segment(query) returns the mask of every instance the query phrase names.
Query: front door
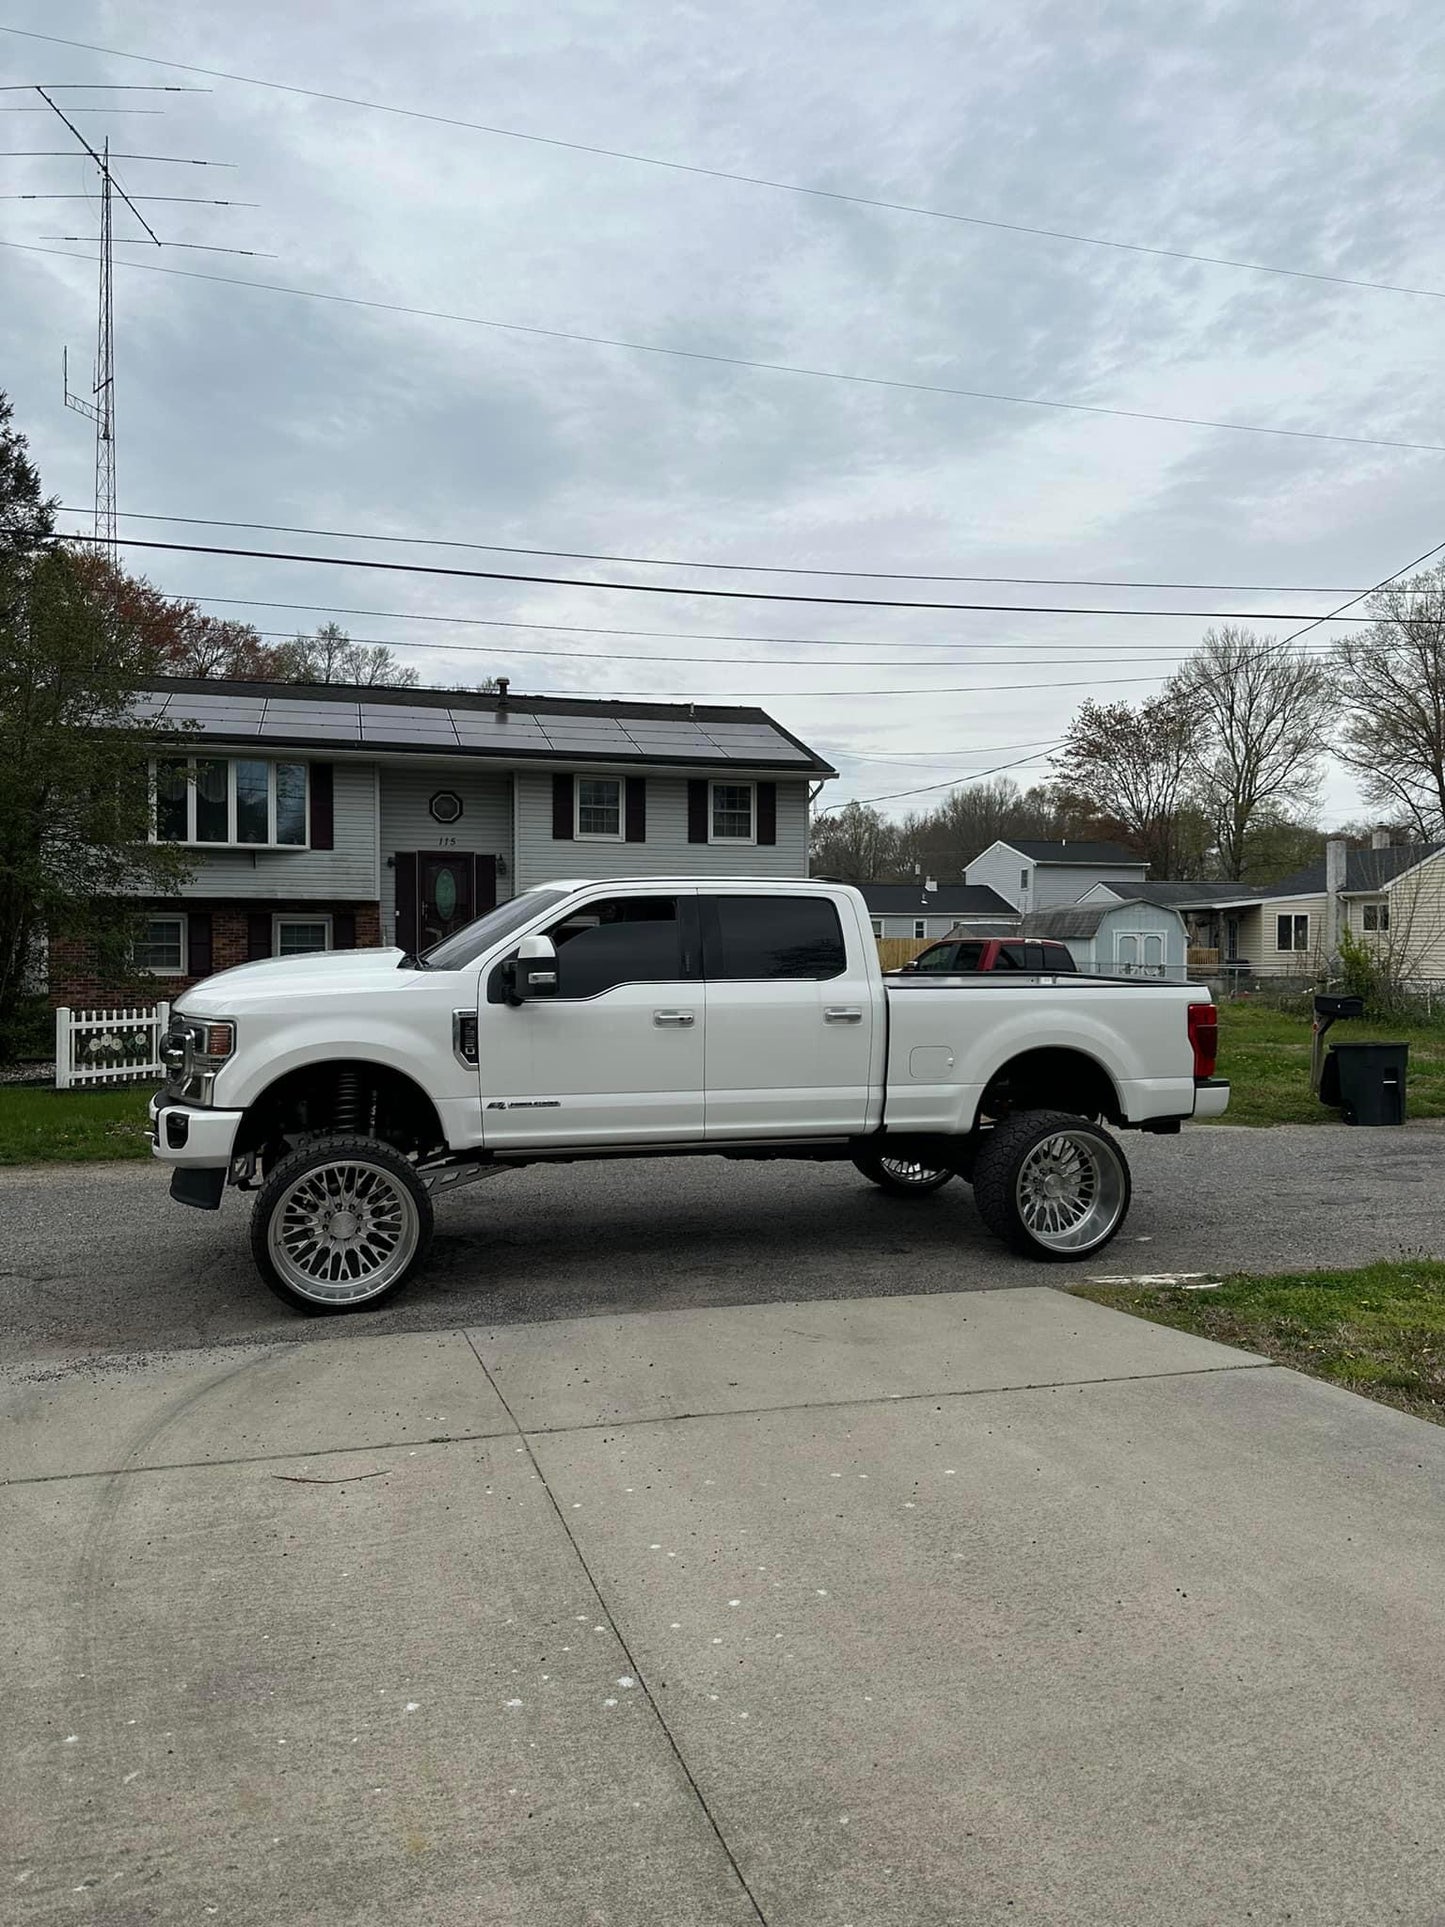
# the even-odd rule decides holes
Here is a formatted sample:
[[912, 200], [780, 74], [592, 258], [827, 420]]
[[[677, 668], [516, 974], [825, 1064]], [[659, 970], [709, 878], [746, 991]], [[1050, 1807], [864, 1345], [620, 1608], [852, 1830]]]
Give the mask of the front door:
[[417, 854], [418, 948], [424, 951], [495, 905], [495, 858], [478, 857], [469, 852], [421, 852]]
[[488, 1149], [694, 1140], [702, 1137], [705, 1010], [694, 891], [633, 889], [576, 906], [547, 930], [557, 947], [558, 994], [509, 1006], [499, 964], [484, 985], [480, 1080], [484, 1141]]

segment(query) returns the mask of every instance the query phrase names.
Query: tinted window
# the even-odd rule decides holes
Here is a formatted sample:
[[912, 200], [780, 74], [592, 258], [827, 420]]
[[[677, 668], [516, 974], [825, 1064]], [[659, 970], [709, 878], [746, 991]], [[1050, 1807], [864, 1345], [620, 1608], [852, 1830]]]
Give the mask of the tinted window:
[[944, 942], [933, 946], [920, 953], [913, 961], [912, 967], [918, 971], [951, 971], [954, 967], [954, 957], [957, 946], [951, 943]]
[[847, 964], [842, 928], [835, 905], [824, 898], [808, 898], [723, 896], [711, 901], [717, 940], [708, 964], [711, 977], [733, 980], [826, 979], [843, 974]]
[[1000, 947], [994, 968], [1001, 971], [1024, 970], [1028, 967], [1026, 959], [1026, 947], [1021, 944], [1005, 944]]
[[558, 951], [558, 997], [571, 999], [592, 998], [621, 984], [675, 981], [683, 976], [677, 899], [670, 897], [648, 896], [606, 899], [588, 904], [548, 930]]

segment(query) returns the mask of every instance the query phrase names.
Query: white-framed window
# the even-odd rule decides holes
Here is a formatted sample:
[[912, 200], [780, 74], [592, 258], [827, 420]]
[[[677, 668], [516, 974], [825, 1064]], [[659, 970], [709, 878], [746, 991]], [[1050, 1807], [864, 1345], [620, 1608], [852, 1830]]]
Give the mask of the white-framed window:
[[152, 832], [153, 841], [199, 846], [304, 848], [309, 843], [309, 775], [306, 763], [273, 761], [257, 758], [195, 756], [159, 759], [150, 767], [154, 805]]
[[574, 831], [577, 839], [621, 841], [623, 834], [622, 807], [622, 780], [618, 778], [584, 778], [577, 778], [575, 786], [575, 814]]
[[160, 976], [182, 976], [187, 974], [187, 920], [184, 914], [169, 914], [146, 917], [134, 947], [133, 959], [136, 969]]
[[1309, 951], [1309, 916], [1305, 914], [1279, 914], [1277, 918], [1276, 951], [1302, 953]]
[[883, 919], [880, 917], [872, 917], [870, 920], [871, 930], [875, 938], [882, 938], [884, 933], [883, 928]]
[[713, 781], [709, 790], [709, 840], [713, 843], [752, 843], [756, 842], [755, 787], [752, 783], [738, 783]]
[[925, 939], [928, 933], [925, 919], [920, 918], [914, 920], [913, 929], [914, 940]]
[[1019, 889], [1021, 894], [1027, 893], [1030, 882], [1030, 871], [1026, 868], [1021, 870], [1020, 875]]
[[273, 918], [273, 935], [272, 954], [277, 957], [296, 956], [330, 950], [332, 946], [332, 921], [329, 915], [313, 916], [278, 913]]
[[1387, 899], [1364, 904], [1362, 911], [1362, 926], [1365, 932], [1387, 932], [1390, 927], [1390, 911]]

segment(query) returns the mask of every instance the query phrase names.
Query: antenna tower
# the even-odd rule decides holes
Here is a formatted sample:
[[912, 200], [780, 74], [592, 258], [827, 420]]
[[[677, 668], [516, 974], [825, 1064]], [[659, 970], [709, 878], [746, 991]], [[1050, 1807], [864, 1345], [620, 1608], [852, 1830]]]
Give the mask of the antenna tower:
[[99, 159], [101, 179], [98, 316], [92, 400], [71, 392], [68, 380], [68, 351], [63, 351], [64, 404], [95, 423], [95, 461], [93, 537], [100, 553], [114, 565], [116, 558], [117, 513], [115, 411], [113, 284], [113, 185], [109, 163], [109, 142], [106, 138]]
[[[93, 423], [95, 431], [93, 541], [97, 551], [114, 566], [117, 557], [117, 515], [113, 271], [115, 246], [114, 203], [117, 197], [142, 228], [144, 237], [121, 237], [120, 245], [195, 247], [196, 243], [165, 243], [139, 210], [136, 199], [229, 208], [251, 204], [201, 196], [141, 194], [133, 196], [115, 179], [108, 136], [98, 151], [50, 95], [59, 89], [85, 94], [141, 91], [166, 93], [205, 92], [210, 90], [178, 86], [113, 87], [108, 84], [62, 83], [60, 88], [36, 85], [33, 90], [73, 137], [99, 173], [99, 235], [66, 234], [40, 237], [45, 240], [93, 242], [98, 245], [98, 306], [92, 389], [89, 396], [71, 390], [68, 373], [68, 352], [63, 353], [64, 404]], [[223, 167], [233, 164], [179, 156], [124, 153], [115, 158], [150, 164]], [[5, 200], [81, 200], [90, 196], [66, 194], [5, 194]], [[71, 115], [148, 111], [79, 105], [71, 107]], [[200, 251], [241, 254], [257, 258], [253, 250], [203, 247]], [[15, 158], [56, 158], [50, 150], [34, 150]], [[4, 88], [0, 91], [28, 91], [28, 85]]]

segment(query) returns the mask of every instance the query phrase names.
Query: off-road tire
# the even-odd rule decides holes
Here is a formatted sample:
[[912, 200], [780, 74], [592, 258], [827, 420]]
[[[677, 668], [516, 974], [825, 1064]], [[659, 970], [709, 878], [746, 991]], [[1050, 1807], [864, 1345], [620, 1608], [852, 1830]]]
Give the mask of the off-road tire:
[[[252, 1253], [265, 1284], [291, 1308], [309, 1316], [372, 1310], [397, 1292], [425, 1257], [434, 1223], [431, 1198], [408, 1160], [386, 1142], [350, 1134], [321, 1138], [282, 1158], [270, 1171], [255, 1203], [251, 1224]], [[344, 1236], [319, 1235], [308, 1239], [306, 1226], [326, 1226], [328, 1211], [333, 1226], [339, 1216]]]
[[[1043, 1262], [1072, 1262], [1097, 1254], [1118, 1234], [1127, 1216], [1132, 1195], [1128, 1162], [1114, 1137], [1094, 1122], [1066, 1112], [1031, 1110], [1008, 1117], [984, 1134], [974, 1166], [973, 1189], [979, 1214], [988, 1230], [1021, 1254]], [[1062, 1192], [1056, 1201], [1038, 1194], [1054, 1172]]]

